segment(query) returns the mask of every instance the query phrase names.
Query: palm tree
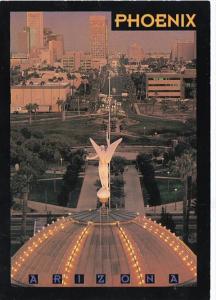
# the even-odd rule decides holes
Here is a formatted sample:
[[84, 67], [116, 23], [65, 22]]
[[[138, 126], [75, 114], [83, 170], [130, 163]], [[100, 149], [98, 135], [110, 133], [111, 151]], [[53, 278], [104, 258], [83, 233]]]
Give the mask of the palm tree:
[[34, 109], [34, 107], [32, 103], [28, 103], [27, 105], [26, 103], [25, 109], [28, 111], [29, 115], [29, 123], [31, 126], [32, 120], [32, 112]]
[[180, 176], [184, 184], [184, 189], [183, 210], [183, 239], [187, 244], [188, 240], [188, 226], [189, 218], [191, 203], [191, 198], [190, 196], [188, 200], [188, 178], [191, 177], [193, 183], [196, 179], [196, 150], [193, 149], [184, 153], [182, 156], [177, 159], [175, 165], [174, 170], [175, 168], [175, 173]]
[[61, 106], [62, 116], [62, 121], [65, 121], [66, 117], [65, 113], [66, 109], [66, 106], [67, 102], [63, 100], [61, 100], [62, 102]]
[[38, 108], [39, 110], [39, 105], [36, 103], [35, 102], [32, 106], [33, 108], [34, 113], [35, 111], [35, 118], [36, 120], [36, 115]]
[[62, 105], [64, 101], [59, 99], [59, 97], [56, 103], [58, 106], [58, 110], [60, 113], [60, 106], [62, 110]]
[[74, 80], [77, 79], [76, 75], [74, 74], [73, 73], [70, 77], [71, 80], [73, 80], [72, 91], [72, 95], [73, 97], [74, 86], [75, 88], [74, 84]]
[[164, 114], [168, 109], [168, 104], [167, 100], [163, 99], [165, 100], [162, 100], [160, 109], [161, 109]]
[[152, 101], [152, 114], [154, 114], [154, 111], [155, 105], [157, 101], [157, 100], [154, 96], [151, 101]]

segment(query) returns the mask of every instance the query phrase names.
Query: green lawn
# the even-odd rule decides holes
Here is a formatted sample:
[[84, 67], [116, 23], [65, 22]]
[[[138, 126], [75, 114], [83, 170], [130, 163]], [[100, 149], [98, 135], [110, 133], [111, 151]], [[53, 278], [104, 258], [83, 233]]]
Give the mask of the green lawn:
[[[32, 184], [30, 188], [30, 194], [29, 196], [30, 200], [45, 203], [51, 204], [58, 205], [57, 198], [57, 197], [60, 192], [62, 184], [62, 180], [54, 180], [50, 179], [52, 180], [40, 181]], [[78, 178], [78, 181], [76, 186], [72, 192], [71, 193], [68, 205], [68, 207], [76, 208], [78, 200], [82, 185], [83, 181], [83, 178]]]
[[[164, 179], [157, 179], [158, 188], [159, 188], [161, 196], [161, 199], [163, 204], [178, 201], [182, 201], [183, 199], [184, 192], [183, 189], [183, 185], [181, 181], [179, 180], [169, 180], [169, 184], [168, 185], [168, 180]], [[177, 191], [174, 191], [174, 189], [177, 189]]]
[[[83, 117], [79, 119], [67, 119], [63, 122], [60, 120], [51, 120], [44, 122], [33, 122], [30, 128], [37, 130], [43, 131], [44, 135], [60, 134], [71, 140], [71, 146], [86, 145], [90, 146], [89, 137], [98, 138], [99, 137], [98, 132], [100, 129], [93, 119], [89, 119]], [[29, 124], [12, 124], [12, 128], [20, 128], [26, 126], [29, 128]]]
[[[72, 146], [84, 145], [85, 146], [90, 146], [89, 137], [91, 137], [100, 143], [104, 143], [105, 139], [104, 131], [101, 131], [100, 120], [102, 121], [101, 116], [89, 118], [88, 116], [74, 119], [66, 119], [63, 123], [60, 119], [58, 120], [53, 120], [51, 119], [45, 122], [44, 121], [32, 122], [31, 128], [37, 130], [43, 131], [46, 136], [54, 134], [59, 134], [64, 136], [70, 140]], [[146, 117], [138, 116], [133, 114], [128, 118], [136, 121], [139, 123], [135, 124], [127, 125], [127, 130], [130, 136], [124, 136], [123, 143], [128, 144], [159, 145], [166, 145], [168, 139], [177, 135], [181, 134], [186, 129], [184, 124], [178, 121], [163, 120], [154, 118], [154, 119]], [[13, 123], [12, 128], [16, 128], [29, 127], [29, 124]], [[155, 131], [164, 133], [157, 136], [151, 136], [149, 135], [155, 132]], [[112, 134], [112, 138], [115, 139], [118, 137]], [[145, 136], [144, 135], [144, 126], [146, 127]]]
[[130, 131], [142, 136], [143, 136], [144, 132], [144, 127], [146, 128], [145, 133], [146, 135], [151, 134], [155, 132], [162, 133], [172, 133], [177, 134], [182, 133], [185, 129], [186, 131], [186, 125], [179, 121], [169, 120], [156, 118], [152, 118], [135, 115], [131, 115], [130, 118], [139, 122], [137, 124], [129, 126], [128, 127]]
[[[183, 199], [184, 192], [183, 189], [183, 185], [181, 181], [179, 180], [169, 180], [169, 184], [167, 179], [157, 179], [157, 184], [160, 192], [162, 205], [163, 204], [172, 203], [176, 201], [176, 202], [184, 200]], [[141, 180], [141, 185], [143, 190], [143, 194], [145, 206], [146, 205], [148, 204], [148, 199], [149, 197], [146, 189], [145, 186], [142, 186], [142, 182]], [[176, 187], [177, 191], [173, 191]]]

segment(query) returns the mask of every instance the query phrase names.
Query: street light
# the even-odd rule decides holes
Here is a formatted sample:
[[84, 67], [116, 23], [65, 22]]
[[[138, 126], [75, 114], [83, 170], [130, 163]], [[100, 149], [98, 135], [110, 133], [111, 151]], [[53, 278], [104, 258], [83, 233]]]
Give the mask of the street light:
[[63, 158], [62, 157], [60, 159], [61, 167], [62, 169], [62, 164]]
[[175, 195], [175, 211], [176, 209], [176, 205], [177, 197], [177, 193], [178, 189], [176, 188], [174, 189]]
[[[168, 179], [168, 193], [169, 191], [169, 178]], [[167, 171], [167, 173], [168, 177], [169, 177], [170, 171]]]
[[164, 164], [164, 157], [161, 158], [162, 162], [162, 167]]
[[145, 126], [143, 127], [144, 131], [144, 136], [145, 134], [146, 126], [145, 128]]

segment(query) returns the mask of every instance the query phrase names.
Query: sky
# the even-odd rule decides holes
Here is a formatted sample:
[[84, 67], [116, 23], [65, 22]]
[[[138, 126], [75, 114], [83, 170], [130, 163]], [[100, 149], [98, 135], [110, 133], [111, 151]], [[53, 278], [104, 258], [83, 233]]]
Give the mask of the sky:
[[[64, 35], [65, 50], [76, 50], [89, 51], [89, 28], [88, 19], [90, 15], [103, 15], [107, 16], [108, 22], [108, 37], [109, 49], [112, 50], [126, 51], [129, 45], [136, 42], [141, 45], [145, 52], [169, 52], [175, 40], [193, 40], [193, 32], [191, 31], [138, 31], [111, 31], [111, 12], [44, 12], [44, 26], [52, 29], [56, 33]], [[26, 13], [22, 12], [11, 12], [11, 49], [12, 51], [16, 50], [16, 38], [17, 34], [26, 24]]]

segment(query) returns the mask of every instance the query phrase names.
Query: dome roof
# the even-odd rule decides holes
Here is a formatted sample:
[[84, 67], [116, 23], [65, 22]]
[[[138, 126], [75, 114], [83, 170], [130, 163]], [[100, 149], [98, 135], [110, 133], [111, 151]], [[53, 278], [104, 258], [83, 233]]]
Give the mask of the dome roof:
[[[29, 286], [29, 274], [38, 274], [38, 282], [37, 286], [60, 287], [81, 286], [75, 283], [74, 278], [75, 274], [79, 274], [84, 275], [84, 282], [82, 286], [114, 286], [118, 287], [133, 286], [167, 286], [192, 284], [196, 282], [196, 257], [192, 251], [176, 236], [164, 227], [152, 220], [141, 215], [124, 210], [112, 210], [109, 212], [98, 209], [72, 213], [70, 216], [59, 219], [36, 234], [19, 249], [12, 259], [12, 284], [16, 285]], [[62, 284], [52, 284], [53, 274], [61, 274]], [[106, 279], [104, 284], [97, 283], [97, 274], [105, 274]], [[170, 274], [178, 274], [178, 282], [169, 283]], [[154, 274], [154, 284], [147, 281], [148, 274]], [[126, 273], [127, 282], [121, 282], [124, 275]], [[128, 274], [130, 274], [130, 278], [128, 281]]]

